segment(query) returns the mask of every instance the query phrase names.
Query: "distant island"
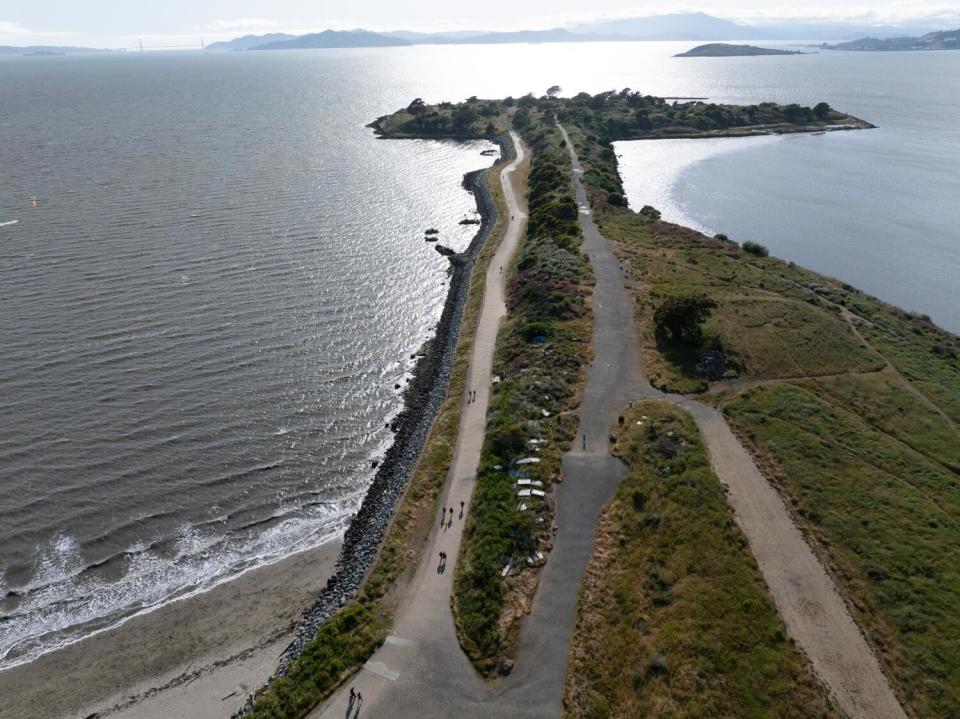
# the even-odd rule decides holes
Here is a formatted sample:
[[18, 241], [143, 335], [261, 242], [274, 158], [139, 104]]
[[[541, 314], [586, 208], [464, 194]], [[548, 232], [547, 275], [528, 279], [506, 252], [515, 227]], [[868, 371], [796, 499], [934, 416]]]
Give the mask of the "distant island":
[[711, 43], [695, 47], [685, 52], [674, 55], [674, 57], [725, 57], [748, 56], [784, 55], [793, 55], [806, 54], [801, 52], [757, 47], [758, 46], [720, 43]]
[[866, 37], [856, 40], [834, 44], [824, 44], [820, 46], [824, 49], [846, 51], [915, 51], [960, 49], [960, 29], [947, 31], [931, 32], [919, 37], [900, 37], [883, 39], [870, 37]]
[[85, 54], [112, 51], [99, 49], [78, 47], [62, 46], [0, 46], [0, 56], [60, 56], [70, 54]]

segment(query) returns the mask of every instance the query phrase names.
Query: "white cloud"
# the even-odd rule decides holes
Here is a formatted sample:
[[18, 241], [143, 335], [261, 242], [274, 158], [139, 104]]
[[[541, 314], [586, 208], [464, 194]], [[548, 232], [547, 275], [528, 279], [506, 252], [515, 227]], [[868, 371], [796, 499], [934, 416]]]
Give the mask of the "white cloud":
[[265, 18], [237, 18], [235, 19], [219, 19], [205, 26], [197, 26], [196, 30], [208, 30], [216, 32], [221, 31], [236, 31], [240, 32], [249, 31], [257, 31], [276, 30], [283, 27], [283, 23], [273, 20]]
[[760, 22], [781, 22], [786, 20], [809, 21], [855, 22], [860, 24], [877, 25], [921, 24], [928, 23], [960, 22], [960, 3], [948, 3], [914, 2], [909, 0], [904, 2], [893, 2], [878, 4], [855, 4], [839, 6], [827, 4], [820, 5], [810, 4], [799, 8], [790, 5], [774, 6], [738, 11], [734, 14], [737, 19]]
[[7, 35], [21, 35], [30, 34], [31, 31], [18, 23], [5, 21], [0, 21], [0, 36]]
[[581, 11], [558, 14], [548, 17], [528, 18], [520, 24], [544, 26], [569, 25], [605, 20], [679, 13], [702, 12], [729, 20], [751, 24], [794, 22], [854, 23], [864, 25], [960, 25], [960, 2], [939, 2], [927, 0], [892, 0], [888, 2], [832, 3], [827, 0], [818, 2], [791, 3], [787, 2], [763, 4], [747, 0], [734, 0], [728, 3], [714, 2], [700, 2], [653, 3], [615, 11]]
[[66, 38], [75, 38], [78, 33], [59, 31], [46, 31], [34, 30], [16, 22], [0, 20], [0, 44], [33, 45], [62, 43]]

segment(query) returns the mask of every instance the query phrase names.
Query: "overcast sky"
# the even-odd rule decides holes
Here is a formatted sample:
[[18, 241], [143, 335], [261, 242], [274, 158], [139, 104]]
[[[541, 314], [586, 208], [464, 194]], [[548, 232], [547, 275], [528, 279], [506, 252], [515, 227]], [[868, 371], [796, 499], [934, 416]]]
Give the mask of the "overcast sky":
[[488, 0], [482, 2], [455, 0], [203, 0], [0, 0], [0, 45], [51, 44], [114, 47], [133, 46], [141, 37], [148, 46], [198, 44], [201, 35], [208, 41], [235, 37], [242, 34], [281, 31], [301, 33], [328, 29], [435, 30], [453, 29], [508, 30], [552, 27], [604, 17], [625, 17], [700, 10], [727, 19], [757, 23], [773, 20], [836, 20], [870, 24], [898, 24], [916, 19], [934, 26], [960, 25], [960, 0], [945, 2], [921, 0], [814, 0], [810, 2], [764, 2], [760, 0], [703, 0], [697, 4], [624, 0]]

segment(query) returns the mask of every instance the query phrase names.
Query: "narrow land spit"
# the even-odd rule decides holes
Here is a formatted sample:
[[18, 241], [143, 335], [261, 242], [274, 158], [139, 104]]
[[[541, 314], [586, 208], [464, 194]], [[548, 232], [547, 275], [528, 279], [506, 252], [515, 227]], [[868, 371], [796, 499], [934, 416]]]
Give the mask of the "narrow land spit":
[[[593, 221], [585, 191], [579, 183], [580, 165], [564, 130], [573, 165], [584, 245], [595, 273], [593, 355], [580, 410], [580, 435], [563, 461], [564, 481], [557, 490], [559, 530], [555, 547], [544, 570], [530, 616], [521, 631], [515, 672], [498, 683], [488, 685], [479, 677], [458, 645], [450, 605], [454, 568], [451, 562], [439, 573], [437, 559], [441, 551], [456, 559], [462, 537], [463, 521], [457, 516], [447, 530], [435, 526], [411, 587], [401, 607], [392, 633], [359, 674], [310, 715], [314, 719], [340, 719], [348, 707], [352, 688], [364, 696], [359, 716], [421, 717], [455, 715], [462, 717], [560, 717], [568, 651], [575, 623], [577, 592], [592, 549], [597, 518], [626, 470], [608, 451], [607, 435], [623, 405], [635, 399], [669, 400], [691, 412], [703, 436], [716, 474], [729, 489], [729, 499], [785, 623], [842, 710], [854, 719], [905, 719], [905, 715], [830, 578], [790, 518], [777, 492], [770, 486], [717, 410], [688, 398], [655, 391], [643, 374], [630, 296], [612, 242], [603, 237]], [[519, 241], [526, 216], [519, 189], [510, 179], [525, 153], [516, 134], [511, 133], [518, 157], [500, 173], [510, 219], [504, 238], [488, 268], [482, 310], [469, 366], [468, 391], [476, 390], [476, 400], [464, 406], [453, 461], [441, 505], [457, 508], [462, 500], [468, 509], [483, 442], [495, 341], [505, 310], [504, 278], [498, 268], [508, 265]]]

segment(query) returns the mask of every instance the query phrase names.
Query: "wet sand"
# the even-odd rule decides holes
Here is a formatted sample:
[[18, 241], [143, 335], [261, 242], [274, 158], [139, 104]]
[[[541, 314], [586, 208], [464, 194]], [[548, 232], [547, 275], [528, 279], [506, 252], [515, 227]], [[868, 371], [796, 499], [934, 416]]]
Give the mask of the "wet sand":
[[342, 543], [337, 539], [318, 548], [293, 555], [274, 564], [251, 571], [195, 597], [177, 601], [133, 619], [120, 626], [41, 657], [32, 663], [0, 672], [0, 719], [108, 716], [129, 719], [177, 718], [224, 719], [242, 704], [248, 691], [262, 684], [274, 671], [279, 657], [290, 641], [297, 619], [321, 591], [334, 568]]

